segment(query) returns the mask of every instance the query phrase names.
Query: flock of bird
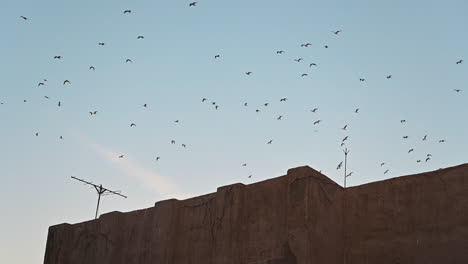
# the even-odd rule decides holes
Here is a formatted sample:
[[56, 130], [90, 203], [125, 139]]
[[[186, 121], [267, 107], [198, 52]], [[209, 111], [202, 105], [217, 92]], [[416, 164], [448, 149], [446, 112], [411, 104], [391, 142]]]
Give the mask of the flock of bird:
[[[432, 157], [432, 153], [427, 153], [423, 156], [414, 158], [416, 163], [426, 163], [430, 161]], [[345, 134], [342, 138], [337, 140], [337, 142], [341, 148], [345, 148], [347, 143], [350, 139], [350, 136]], [[211, 104], [214, 109], [216, 110], [220, 109], [220, 105], [215, 102], [216, 101], [209, 102], [207, 98], [201, 98], [201, 103], [206, 104]], [[387, 174], [390, 170], [388, 167], [387, 162], [383, 161], [380, 165], [383, 175]], [[323, 120], [318, 118], [310, 124], [315, 127], [319, 127]], [[37, 83], [37, 87], [46, 86], [48, 81], [46, 78]], [[88, 112], [90, 116], [94, 116], [98, 115], [99, 111], [91, 108]], [[310, 113], [314, 115], [318, 114], [321, 110], [317, 107], [310, 109]], [[302, 48], [308, 48], [314, 44], [308, 42], [307, 43], [297, 44]], [[341, 35], [344, 31], [340, 30], [333, 30], [330, 34], [337, 36]], [[414, 147], [408, 146], [407, 154], [412, 155], [416, 151]], [[282, 56], [288, 52], [284, 50], [276, 50], [276, 56]], [[349, 128], [349, 124], [344, 124], [339, 129], [346, 133]], [[320, 66], [315, 62], [307, 62], [308, 68]], [[304, 58], [300, 57], [292, 59], [293, 62], [300, 63], [304, 61]], [[355, 115], [359, 115], [360, 111], [360, 107], [349, 111]], [[343, 169], [343, 161], [340, 161], [336, 167], [336, 171]], [[215, 54], [213, 57], [214, 60], [222, 60], [222, 54]], [[429, 140], [429, 135], [422, 135], [420, 140], [425, 142]], [[128, 9], [123, 11], [123, 15], [132, 15], [132, 10]], [[65, 58], [61, 55], [56, 55], [52, 58], [55, 60], [62, 60]], [[245, 71], [247, 78], [254, 76], [254, 72], [250, 71]], [[71, 81], [67, 79], [62, 81], [62, 85], [72, 85]], [[280, 103], [288, 103], [288, 98], [278, 98]], [[190, 7], [197, 7], [198, 2], [192, 2], [187, 5]], [[393, 78], [393, 74], [387, 74], [385, 77], [388, 81]], [[274, 140], [269, 138], [265, 143], [269, 145], [273, 144]], [[455, 61], [455, 65], [460, 65], [464, 62], [462, 59]], [[104, 46], [109, 45], [105, 42], [95, 42], [100, 46]], [[129, 122], [129, 127], [132, 128], [138, 125], [134, 122]], [[162, 156], [156, 156], [154, 159], [155, 162], [160, 162]], [[88, 67], [90, 71], [96, 71], [96, 67], [92, 65]], [[399, 122], [403, 127], [407, 122], [404, 118]], [[436, 139], [437, 143], [442, 143], [446, 142], [446, 139]], [[361, 77], [355, 81], [366, 82], [366, 78]], [[279, 115], [275, 118], [279, 121], [283, 120], [283, 115]], [[402, 135], [402, 140], [408, 140], [410, 136], [406, 135]], [[139, 35], [135, 38], [138, 40], [144, 40], [144, 36]], [[125, 59], [125, 63], [133, 63], [132, 59], [129, 58]], [[262, 111], [262, 108], [256, 108], [254, 112], [258, 113]], [[345, 177], [349, 177], [355, 172], [345, 173]], [[302, 73], [298, 76], [303, 77], [308, 76], [308, 73]], [[126, 156], [123, 154], [117, 156], [118, 159], [122, 159]], [[453, 89], [454, 92], [459, 93], [463, 91], [460, 89]], [[173, 138], [169, 143], [173, 145], [177, 143]], [[149, 107], [147, 103], [142, 103], [142, 107], [146, 108]], [[60, 107], [62, 106], [62, 102], [58, 101], [56, 106]], [[249, 106], [248, 102], [244, 102], [243, 104], [244, 108]], [[185, 143], [180, 144], [183, 148], [187, 148], [187, 144]], [[25, 16], [20, 16], [25, 21], [30, 19]], [[267, 102], [261, 107], [267, 107], [271, 104]], [[246, 167], [248, 163], [242, 163], [241, 166]], [[39, 137], [39, 132], [35, 132], [35, 136]], [[252, 173], [246, 177], [252, 178]], [[175, 120], [174, 123], [179, 123], [179, 120]], [[322, 47], [329, 49], [328, 45]], [[43, 97], [49, 99], [48, 95]], [[64, 139], [61, 135], [59, 138]], [[28, 100], [24, 100], [25, 104]]]

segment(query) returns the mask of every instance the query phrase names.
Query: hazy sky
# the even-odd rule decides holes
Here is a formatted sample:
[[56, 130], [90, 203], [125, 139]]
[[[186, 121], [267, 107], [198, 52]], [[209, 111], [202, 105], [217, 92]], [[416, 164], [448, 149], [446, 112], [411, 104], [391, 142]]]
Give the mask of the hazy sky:
[[[199, 0], [197, 7], [188, 7], [189, 1], [111, 0], [92, 1], [42, 0], [15, 0], [2, 3], [0, 54], [1, 58], [0, 114], [1, 128], [0, 176], [2, 181], [0, 196], [0, 263], [42, 263], [48, 227], [62, 222], [74, 223], [93, 219], [97, 196], [92, 188], [70, 179], [71, 175], [123, 191], [129, 198], [104, 196], [100, 212], [128, 211], [152, 206], [157, 201], [170, 198], [184, 198], [216, 191], [217, 187], [239, 182], [246, 184], [286, 174], [288, 168], [310, 165], [342, 185], [343, 171], [335, 168], [343, 158], [341, 140], [348, 135], [345, 147], [350, 149], [348, 171], [355, 172], [348, 180], [349, 186], [456, 165], [468, 161], [468, 35], [468, 5], [466, 1], [374, 1], [247, 0], [227, 1]], [[426, 164], [425, 159], [429, 153], [433, 156]], [[300, 45], [309, 42], [313, 45], [306, 48]], [[339, 129], [348, 123], [347, 131]]]

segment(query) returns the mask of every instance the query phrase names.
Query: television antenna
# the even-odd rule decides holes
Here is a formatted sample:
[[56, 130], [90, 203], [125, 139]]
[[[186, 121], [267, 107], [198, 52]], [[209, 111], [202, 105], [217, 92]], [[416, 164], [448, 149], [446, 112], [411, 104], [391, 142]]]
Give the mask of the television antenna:
[[97, 192], [98, 196], [97, 206], [96, 208], [95, 219], [97, 219], [100, 202], [101, 196], [104, 195], [108, 195], [113, 194], [118, 195], [122, 197], [126, 198], [128, 197], [120, 193], [120, 191], [113, 191], [103, 187], [102, 184], [98, 185], [91, 182], [86, 181], [82, 179], [76, 178], [78, 177], [71, 176], [71, 178], [89, 185], [93, 186]]
[[346, 181], [347, 177], [352, 176], [347, 174], [347, 156], [350, 151], [346, 147], [343, 151], [345, 156], [344, 169], [344, 188], [346, 188]]

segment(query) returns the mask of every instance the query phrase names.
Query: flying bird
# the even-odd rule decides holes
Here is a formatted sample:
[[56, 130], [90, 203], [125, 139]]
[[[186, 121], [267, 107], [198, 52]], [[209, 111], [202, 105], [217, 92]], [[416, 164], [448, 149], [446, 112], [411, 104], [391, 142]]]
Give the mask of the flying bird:
[[144, 107], [146, 108], [147, 106], [146, 102], [143, 106]]
[[322, 121], [321, 120], [317, 120], [312, 124], [314, 125], [318, 124]]
[[218, 110], [219, 106], [217, 105], [216, 104], [215, 109]]
[[349, 177], [355, 172], [351, 172], [347, 174], [346, 177]]
[[160, 156], [156, 157], [156, 161], [157, 161], [161, 158], [159, 157]]
[[336, 168], [337, 170], [341, 169], [343, 162], [342, 160], [337, 166]]
[[336, 30], [338, 31], [330, 31], [332, 32], [336, 35], [337, 35], [341, 32], [343, 31], [340, 30]]
[[316, 113], [316, 111], [320, 108], [315, 108], [309, 111], [312, 111], [310, 112]]
[[362, 82], [366, 81], [366, 79], [362, 78], [358, 79]]
[[388, 79], [392, 78], [392, 75], [388, 75], [386, 78]]
[[90, 66], [89, 69], [90, 70], [91, 70], [95, 71], [95, 67], [94, 66]]
[[99, 42], [101, 43], [98, 43], [98, 45], [103, 46], [107, 45], [107, 44], [103, 42]]
[[220, 58], [220, 55], [216, 55], [215, 54], [214, 59]]
[[285, 52], [283, 50], [280, 50], [276, 51], [276, 54], [282, 54]]
[[281, 97], [280, 102], [283, 101], [285, 102], [289, 99], [286, 98], [282, 98]]
[[90, 111], [90, 113], [89, 111], [90, 115], [96, 115], [98, 111]]
[[308, 74], [306, 73], [304, 73], [300, 76], [303, 77], [308, 76]]
[[244, 103], [244, 106], [248, 106], [248, 103]]
[[171, 144], [175, 144], [175, 140], [171, 140]]
[[385, 165], [387, 163], [383, 162], [380, 164], [381, 167]]
[[359, 108], [355, 109], [354, 113], [355, 112], [356, 113], [358, 113], [360, 109]]
[[405, 120], [400, 120], [400, 123], [405, 123], [407, 121]]
[[135, 123], [131, 123], [130, 126], [131, 127], [136, 126], [136, 124]]
[[390, 170], [386, 170], [384, 173], [384, 175], [388, 173], [389, 171]]
[[138, 39], [144, 39], [144, 36], [139, 35], [137, 38]]
[[189, 2], [189, 7], [196, 6], [197, 6], [198, 2], [191, 2], [190, 4]]
[[39, 134], [40, 133], [35, 133], [35, 136], [38, 136]]
[[445, 139], [441, 139], [443, 140], [439, 140], [439, 143], [444, 143], [445, 141]]
[[186, 148], [186, 145], [184, 144], [181, 145], [183, 146], [181, 147]]
[[408, 136], [403, 136], [403, 139], [408, 139]]
[[125, 10], [123, 13], [125, 14], [130, 13], [132, 13], [132, 10]]
[[49, 99], [49, 97], [48, 96], [44, 96], [44, 98]]
[[329, 48], [329, 46], [327, 45], [325, 45], [324, 48]]
[[419, 163], [422, 161], [420, 160], [415, 161], [418, 163]]
[[64, 138], [61, 136], [58, 138], [61, 140]]
[[282, 115], [281, 115], [276, 119], [278, 120], [282, 120]]
[[134, 62], [130, 59], [126, 59], [126, 63], [130, 62], [132, 63]]
[[244, 167], [248, 165], [245, 163], [241, 165], [244, 166]]
[[303, 60], [303, 58], [297, 58], [299, 59], [294, 59], [294, 61], [299, 62]]
[[61, 102], [59, 100], [58, 104], [58, 107], [61, 107]]
[[28, 18], [24, 16], [20, 16], [20, 18], [22, 18], [24, 20], [28, 20]]
[[257, 113], [261, 111], [258, 109], [255, 110]]
[[461, 89], [454, 89], [454, 91], [458, 93], [462, 91]]
[[425, 160], [425, 162], [429, 161], [430, 159], [430, 157], [427, 157]]
[[58, 55], [60, 56], [54, 56], [54, 59], [62, 59], [62, 56]]
[[348, 124], [345, 125], [345, 126], [340, 129], [345, 130], [346, 130], [348, 126]]
[[301, 44], [301, 47], [308, 47], [312, 45], [311, 43], [304, 43], [306, 44]]
[[42, 85], [46, 85], [42, 82], [39, 82], [38, 85], [38, 87]]
[[316, 66], [318, 65], [315, 63], [311, 63], [310, 62], [309, 67]]
[[269, 104], [270, 103], [264, 103], [264, 105], [266, 108]]
[[63, 85], [68, 84], [66, 83], [70, 84], [72, 83], [68, 80], [65, 80], [63, 83]]
[[411, 149], [407, 152], [410, 153], [414, 151], [414, 149]]
[[208, 100], [206, 98], [202, 98], [202, 102], [204, 102]]
[[463, 60], [460, 60], [456, 62], [456, 64], [460, 64], [463, 63]]
[[248, 178], [252, 178], [252, 175], [249, 175]]
[[342, 142], [346, 141], [347, 139], [348, 141], [348, 136], [346, 136], [346, 137], [342, 139]]
[[272, 144], [272, 141], [274, 140], [271, 140], [266, 143], [268, 144]]
[[250, 72], [245, 72], [245, 74], [250, 76], [252, 73], [253, 72], [248, 71]]
[[125, 155], [122, 155], [118, 156], [118, 158], [123, 158], [124, 156]]
[[427, 140], [427, 135], [425, 135], [422, 140], [425, 141]]

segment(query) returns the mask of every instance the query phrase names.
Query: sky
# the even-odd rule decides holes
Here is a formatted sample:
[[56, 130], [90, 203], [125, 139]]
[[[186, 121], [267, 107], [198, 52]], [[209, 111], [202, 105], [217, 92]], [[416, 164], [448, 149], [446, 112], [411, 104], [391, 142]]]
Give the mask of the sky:
[[[2, 3], [0, 54], [1, 58], [0, 115], [0, 175], [2, 182], [0, 197], [0, 263], [43, 263], [48, 226], [64, 223], [76, 223], [93, 219], [97, 197], [93, 188], [70, 179], [75, 176], [121, 192], [129, 197], [103, 196], [99, 213], [115, 211], [125, 212], [153, 206], [156, 201], [173, 198], [183, 199], [216, 191], [217, 187], [240, 182], [246, 184], [284, 175], [289, 168], [307, 165], [323, 173], [339, 184], [343, 183], [343, 169], [335, 169], [343, 159], [343, 148], [349, 148], [347, 170], [354, 173], [346, 180], [350, 186], [462, 164], [468, 162], [468, 34], [468, 3], [462, 0], [436, 1], [373, 1], [247, 0], [229, 1], [199, 0], [196, 7], [189, 7], [189, 1], [111, 0], [94, 1], [46, 0], [19, 0]], [[433, 155], [426, 163], [427, 154]]]

